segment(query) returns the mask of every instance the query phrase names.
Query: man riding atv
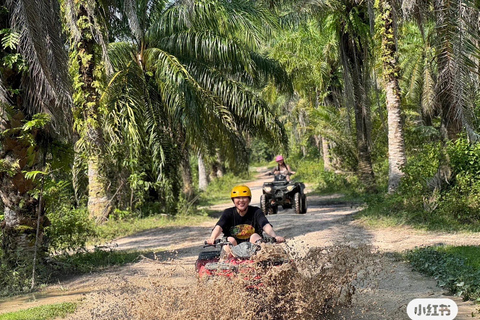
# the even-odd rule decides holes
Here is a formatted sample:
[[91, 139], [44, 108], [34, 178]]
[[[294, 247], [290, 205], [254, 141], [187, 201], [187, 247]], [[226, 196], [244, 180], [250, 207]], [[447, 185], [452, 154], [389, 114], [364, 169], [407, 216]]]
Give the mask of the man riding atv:
[[216, 240], [222, 232], [229, 242], [234, 246], [243, 242], [257, 243], [262, 241], [262, 231], [276, 240], [276, 242], [284, 242], [285, 240], [282, 236], [277, 236], [272, 226], [267, 219], [263, 211], [258, 207], [249, 205], [252, 197], [250, 188], [244, 185], [234, 186], [231, 192], [231, 198], [235, 206], [224, 210], [220, 218], [206, 242], [210, 245], [214, 245]]

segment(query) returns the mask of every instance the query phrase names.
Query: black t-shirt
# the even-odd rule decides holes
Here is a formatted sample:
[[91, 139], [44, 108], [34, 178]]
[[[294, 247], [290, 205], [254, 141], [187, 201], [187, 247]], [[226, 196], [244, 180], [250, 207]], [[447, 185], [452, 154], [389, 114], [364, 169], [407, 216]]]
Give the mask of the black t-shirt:
[[226, 208], [216, 225], [218, 225], [222, 228], [224, 236], [231, 236], [235, 238], [238, 243], [248, 241], [251, 235], [255, 233], [262, 235], [263, 227], [269, 223], [262, 210], [258, 207], [252, 206], [248, 206], [247, 213], [243, 217], [238, 214], [236, 207]]

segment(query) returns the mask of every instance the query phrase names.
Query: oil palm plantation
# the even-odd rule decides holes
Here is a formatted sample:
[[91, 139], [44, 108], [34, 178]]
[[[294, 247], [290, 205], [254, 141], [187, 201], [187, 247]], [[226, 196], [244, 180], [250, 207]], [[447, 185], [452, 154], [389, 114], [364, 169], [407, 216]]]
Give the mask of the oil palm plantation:
[[219, 153], [229, 161], [232, 167], [247, 163], [247, 154], [245, 150], [245, 136], [261, 136], [275, 143], [285, 143], [285, 135], [282, 126], [259, 95], [261, 89], [269, 80], [281, 85], [287, 83], [286, 74], [275, 61], [268, 59], [259, 53], [270, 27], [275, 25], [275, 21], [266, 10], [247, 1], [122, 1], [120, 5], [124, 22], [129, 27], [127, 32], [117, 37], [126, 41], [111, 43], [109, 53], [115, 71], [110, 80], [103, 102], [110, 107], [107, 124], [121, 124], [106, 126], [109, 139], [129, 146], [133, 151], [126, 151], [132, 163], [140, 163], [139, 153], [145, 159], [149, 159], [149, 176], [144, 179], [153, 182], [166, 178], [170, 181], [178, 180], [177, 176], [168, 177], [168, 172], [176, 175], [180, 164], [188, 168], [189, 151], [206, 155]]
[[356, 171], [367, 190], [375, 190], [375, 182], [371, 154], [371, 117], [368, 96], [372, 64], [372, 37], [370, 27], [370, 20], [368, 2], [354, 0], [321, 0], [317, 1], [305, 1], [297, 2], [296, 5], [308, 8], [309, 13], [324, 24], [326, 33], [334, 36], [338, 44], [338, 59], [341, 63], [343, 75], [343, 82], [345, 94], [345, 103], [347, 107], [353, 106], [356, 132]]
[[[343, 84], [341, 80], [341, 69], [338, 57], [338, 43], [334, 35], [324, 29], [325, 25], [316, 19], [312, 18], [302, 22], [297, 27], [284, 30], [279, 38], [272, 47], [270, 54], [274, 58], [281, 62], [292, 77], [293, 85], [299, 98], [293, 109], [287, 111], [291, 118], [291, 126], [299, 131], [304, 130], [300, 135], [304, 141], [297, 141], [298, 145], [313, 137], [318, 143], [318, 147], [322, 149], [325, 170], [330, 170], [332, 166], [331, 162], [332, 158], [331, 147], [336, 143], [346, 149], [351, 148], [349, 154], [355, 158], [355, 148], [354, 137], [350, 126], [345, 124], [349, 119], [339, 115], [340, 109], [345, 107], [344, 100], [341, 93]], [[303, 116], [305, 124], [301, 125], [299, 119]], [[278, 99], [276, 95], [270, 95]]]
[[480, 37], [478, 29], [478, 16], [479, 10], [478, 3], [469, 0], [456, 2], [440, 1], [425, 2], [412, 0], [402, 4], [405, 13], [410, 17], [415, 18], [421, 30], [428, 30], [433, 24], [436, 36], [432, 43], [435, 48], [436, 73], [435, 78], [435, 98], [436, 114], [440, 115], [445, 139], [456, 140], [462, 131], [466, 131], [470, 138], [476, 140], [477, 135], [472, 125], [472, 106], [476, 97], [469, 94], [478, 90], [478, 43]]

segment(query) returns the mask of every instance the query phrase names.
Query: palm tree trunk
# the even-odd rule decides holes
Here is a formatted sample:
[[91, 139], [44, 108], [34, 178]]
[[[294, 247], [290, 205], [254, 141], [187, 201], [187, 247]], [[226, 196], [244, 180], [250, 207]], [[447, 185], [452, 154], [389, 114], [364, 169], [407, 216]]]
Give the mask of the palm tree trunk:
[[[371, 144], [370, 137], [371, 126], [370, 115], [370, 108], [367, 100], [366, 87], [368, 83], [369, 72], [368, 67], [369, 54], [366, 48], [359, 45], [358, 40], [359, 35], [351, 32], [343, 25], [340, 34], [340, 47], [342, 63], [345, 70], [344, 75], [348, 81], [345, 81], [346, 85], [345, 91], [348, 92], [347, 101], [352, 100], [355, 116], [357, 155], [358, 157], [357, 174], [368, 192], [376, 189], [370, 148]], [[365, 4], [359, 4], [351, 3], [351, 7], [346, 9], [350, 12], [357, 11], [358, 18], [363, 19], [362, 24], [369, 25], [368, 16]], [[360, 16], [358, 12], [364, 13]], [[352, 88], [348, 85], [350, 81]]]
[[362, 82], [360, 73], [357, 69], [357, 66], [354, 66], [353, 76], [356, 80], [354, 84], [354, 109], [355, 113], [356, 135], [358, 158], [358, 163], [357, 172], [360, 179], [363, 183], [368, 191], [373, 191], [375, 188], [375, 181], [372, 161], [371, 157], [369, 132], [370, 130], [370, 119], [369, 107], [365, 100], [366, 100], [365, 89]]
[[[100, 60], [96, 46], [95, 39], [91, 32], [91, 22], [87, 13], [86, 5], [82, 0], [78, 4], [77, 26], [81, 34], [80, 39], [75, 46], [78, 50], [77, 61], [82, 84], [81, 89], [81, 93], [85, 98], [77, 105], [83, 114], [83, 123], [84, 129], [78, 133], [86, 140], [87, 149], [88, 179], [89, 183], [88, 192], [88, 209], [90, 217], [99, 223], [105, 221], [111, 212], [110, 202], [108, 201], [107, 182], [103, 165], [104, 145], [103, 133], [100, 125], [99, 98], [99, 93], [94, 83], [101, 81], [94, 75], [100, 71], [96, 69], [96, 61]], [[76, 122], [82, 122], [77, 116]], [[84, 23], [89, 20], [90, 23]]]
[[199, 152], [198, 161], [198, 168], [199, 190], [205, 191], [207, 189], [208, 183], [208, 178], [207, 171], [204, 160], [203, 161], [203, 157]]
[[322, 136], [321, 139], [323, 157], [324, 165], [324, 171], [332, 171], [333, 167], [332, 166], [331, 155], [329, 143], [329, 140]]
[[183, 193], [185, 197], [188, 201], [192, 200], [194, 197], [195, 193], [193, 185], [193, 181], [192, 172], [190, 167], [189, 154], [188, 150], [184, 149], [183, 156], [181, 160], [182, 173], [183, 189]]
[[404, 174], [402, 170], [406, 163], [406, 158], [404, 136], [401, 114], [400, 97], [400, 88], [398, 82], [398, 69], [396, 53], [396, 49], [392, 7], [387, 0], [380, 1], [383, 26], [382, 43], [382, 55], [386, 96], [386, 102], [388, 114], [388, 142], [389, 164], [389, 174], [388, 193], [394, 193], [397, 189]]
[[[42, 244], [43, 230], [49, 223], [43, 212], [38, 212], [39, 202], [30, 192], [36, 187], [34, 181], [26, 178], [24, 172], [40, 168], [39, 151], [36, 147], [31, 151], [31, 145], [19, 137], [21, 135], [16, 133], [5, 136], [1, 139], [0, 160], [0, 198], [3, 203], [4, 219], [1, 225], [2, 229], [2, 248], [7, 262], [12, 266], [23, 265], [32, 265], [36, 245], [41, 257], [46, 251]], [[5, 129], [20, 128], [24, 117], [21, 112], [17, 112], [10, 120], [0, 119], [0, 129], [2, 133]], [[39, 223], [39, 235], [36, 239], [37, 223]]]
[[217, 171], [216, 173], [217, 177], [223, 177], [225, 174], [226, 169], [224, 164], [225, 162], [225, 160], [223, 156], [220, 152], [217, 152]]

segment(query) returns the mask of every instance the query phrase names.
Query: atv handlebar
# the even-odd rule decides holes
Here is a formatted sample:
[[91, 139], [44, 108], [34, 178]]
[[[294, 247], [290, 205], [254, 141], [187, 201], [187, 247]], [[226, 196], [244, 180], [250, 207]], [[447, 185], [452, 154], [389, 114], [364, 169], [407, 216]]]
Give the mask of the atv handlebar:
[[[280, 174], [282, 175], [286, 175], [290, 176], [294, 174], [295, 173], [288, 171], [290, 172], [288, 172], [285, 174]], [[275, 172], [270, 171], [266, 174], [270, 176], [275, 174], [273, 173]], [[278, 173], [277, 175], [279, 175]]]
[[276, 243], [276, 238], [270, 236], [265, 234], [262, 239], [261, 239], [263, 243]]
[[230, 242], [224, 238], [220, 238], [222, 239], [216, 239], [214, 240], [214, 244], [210, 244], [206, 242], [208, 241], [204, 241], [204, 248], [207, 247], [217, 247], [217, 245], [223, 246], [226, 245], [230, 244]]
[[[204, 241], [204, 245], [203, 246], [204, 248], [209, 247], [217, 247], [218, 244], [221, 248], [222, 247], [225, 245], [231, 245], [231, 244], [226, 238], [222, 238], [220, 239], [216, 239], [214, 240], [214, 244], [208, 244], [207, 241]], [[263, 238], [261, 240], [262, 243], [276, 243], [276, 238], [269, 236], [265, 234]]]

